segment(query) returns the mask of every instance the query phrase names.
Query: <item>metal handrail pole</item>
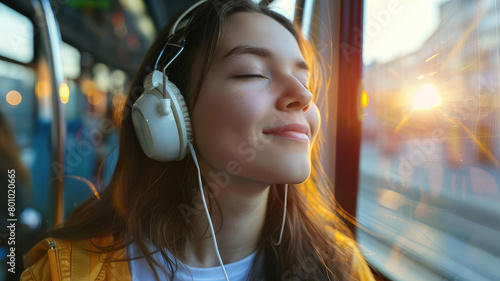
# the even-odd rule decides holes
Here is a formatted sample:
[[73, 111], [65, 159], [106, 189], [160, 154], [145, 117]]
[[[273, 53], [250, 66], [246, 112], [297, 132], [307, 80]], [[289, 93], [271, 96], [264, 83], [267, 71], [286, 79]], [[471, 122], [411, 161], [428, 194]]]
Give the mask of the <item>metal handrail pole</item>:
[[53, 225], [57, 227], [63, 220], [63, 195], [64, 187], [63, 183], [64, 167], [64, 152], [66, 137], [66, 127], [65, 116], [60, 96], [60, 87], [65, 82], [65, 78], [63, 70], [62, 51], [62, 42], [60, 30], [49, 0], [31, 0], [32, 4], [37, 14], [37, 24], [40, 30], [45, 45], [51, 80], [51, 94], [52, 112], [51, 135], [51, 152], [53, 160], [51, 164], [53, 174], [55, 177], [55, 185], [51, 190], [52, 197], [54, 201], [54, 218]]

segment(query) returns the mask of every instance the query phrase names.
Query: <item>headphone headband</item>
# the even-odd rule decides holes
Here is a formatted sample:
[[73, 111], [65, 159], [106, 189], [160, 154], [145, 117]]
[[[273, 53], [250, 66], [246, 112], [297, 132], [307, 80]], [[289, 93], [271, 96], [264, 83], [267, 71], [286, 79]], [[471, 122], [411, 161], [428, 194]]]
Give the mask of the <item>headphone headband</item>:
[[[186, 10], [174, 23], [168, 37], [167, 41], [163, 47], [155, 63], [154, 71], [146, 76], [144, 83], [145, 92], [141, 95], [133, 105], [132, 114], [132, 119], [139, 142], [144, 153], [149, 157], [155, 160], [164, 161], [182, 160], [188, 154], [188, 143], [193, 142], [192, 130], [187, 106], [183, 97], [176, 85], [169, 81], [165, 73], [167, 68], [180, 54], [184, 48], [186, 33], [186, 29], [195, 15], [194, 10], [208, 0], [203, 0], [198, 2]], [[174, 56], [163, 68], [161, 72], [158, 68], [158, 64], [167, 46], [174, 46], [180, 48]], [[181, 34], [179, 42], [171, 42], [176, 34]]]
[[[167, 64], [162, 71], [165, 73], [165, 69], [173, 62], [182, 51], [185, 45], [186, 29], [188, 25], [189, 25], [195, 14], [195, 13], [191, 14], [194, 10], [202, 4], [208, 1], [207, 0], [203, 0], [196, 3], [190, 7], [183, 13], [177, 18], [169, 32], [168, 38], [157, 59], [155, 63], [154, 69], [157, 70], [159, 61], [161, 58], [167, 46], [179, 47], [180, 49], [176, 55]], [[181, 30], [183, 31], [180, 38], [177, 42], [171, 42], [174, 37]]]
[[[182, 14], [180, 15], [172, 27], [169, 33], [169, 38], [174, 35], [179, 31], [186, 28], [189, 24], [191, 20], [193, 17], [192, 16], [188, 18], [184, 19], [185, 17], [191, 13], [191, 12], [202, 4], [206, 2], [207, 2], [207, 0], [203, 0], [194, 4], [190, 7]], [[179, 28], [179, 29], [176, 28], [180, 27]]]

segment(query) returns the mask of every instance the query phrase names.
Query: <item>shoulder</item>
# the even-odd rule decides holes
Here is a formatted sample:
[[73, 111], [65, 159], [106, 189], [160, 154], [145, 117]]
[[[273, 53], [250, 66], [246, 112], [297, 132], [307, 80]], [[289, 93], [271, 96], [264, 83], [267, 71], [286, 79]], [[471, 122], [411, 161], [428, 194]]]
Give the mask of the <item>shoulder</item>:
[[21, 281], [38, 280], [104, 280], [107, 278], [113, 277], [118, 280], [130, 280], [130, 275], [127, 261], [125, 248], [118, 249], [112, 252], [103, 252], [96, 248], [96, 246], [101, 247], [112, 246], [115, 242], [114, 236], [105, 236], [96, 238], [79, 240], [75, 241], [58, 239], [50, 237], [42, 240], [33, 247], [24, 257], [25, 270], [21, 276]]

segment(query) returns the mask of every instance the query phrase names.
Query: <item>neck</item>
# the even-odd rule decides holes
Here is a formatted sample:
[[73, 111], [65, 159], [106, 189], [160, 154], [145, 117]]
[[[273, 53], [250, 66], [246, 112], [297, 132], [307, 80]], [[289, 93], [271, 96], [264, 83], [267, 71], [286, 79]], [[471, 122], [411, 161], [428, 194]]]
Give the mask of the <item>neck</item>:
[[[203, 175], [212, 191], [214, 196], [210, 198], [211, 211], [210, 213], [218, 245], [218, 249], [224, 264], [234, 262], [242, 259], [256, 250], [264, 226], [269, 190], [269, 184], [230, 175], [222, 171], [217, 172], [205, 166], [200, 165]], [[192, 214], [190, 222], [193, 226], [193, 234], [186, 249], [186, 254], [181, 260], [186, 264], [197, 267], [213, 267], [219, 265], [211, 233], [201, 197], [195, 203], [196, 209]], [[220, 173], [225, 173], [225, 181], [215, 177], [207, 177], [208, 174], [223, 175]]]

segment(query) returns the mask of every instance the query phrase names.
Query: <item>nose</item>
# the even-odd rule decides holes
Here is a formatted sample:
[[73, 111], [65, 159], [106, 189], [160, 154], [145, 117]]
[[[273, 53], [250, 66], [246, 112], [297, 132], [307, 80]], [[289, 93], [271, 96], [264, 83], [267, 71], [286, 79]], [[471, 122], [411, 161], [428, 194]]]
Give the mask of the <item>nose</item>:
[[288, 111], [296, 111], [300, 110], [306, 112], [311, 106], [313, 96], [311, 92], [303, 85], [300, 82], [297, 78], [292, 76], [286, 78], [286, 83], [278, 100], [276, 106], [279, 110]]

